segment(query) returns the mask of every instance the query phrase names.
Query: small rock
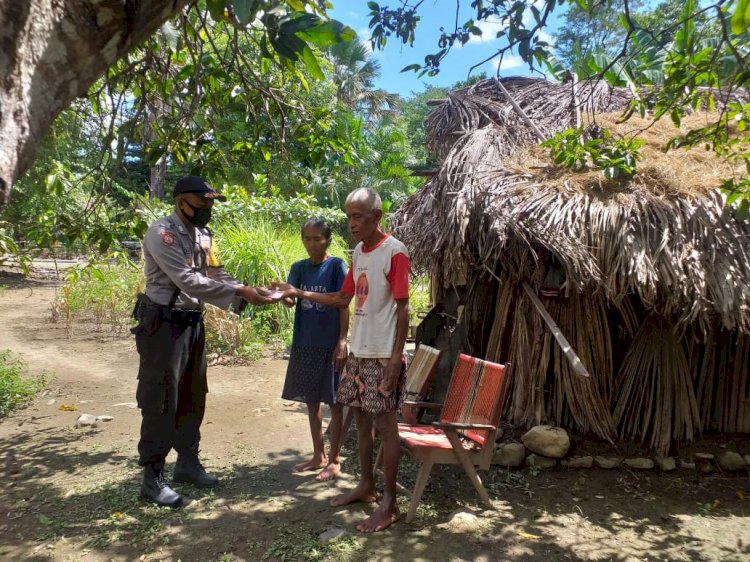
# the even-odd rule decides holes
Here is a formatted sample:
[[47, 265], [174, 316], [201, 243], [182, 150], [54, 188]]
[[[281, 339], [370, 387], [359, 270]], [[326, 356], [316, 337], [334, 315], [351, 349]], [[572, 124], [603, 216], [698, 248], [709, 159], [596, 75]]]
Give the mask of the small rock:
[[339, 528], [331, 528], [320, 534], [318, 538], [322, 544], [326, 544], [334, 541], [340, 538], [346, 534], [346, 530]]
[[81, 414], [77, 420], [75, 424], [75, 428], [88, 427], [96, 427], [97, 421], [96, 415], [88, 414]]
[[739, 453], [732, 451], [725, 451], [718, 454], [716, 459], [722, 470], [729, 472], [744, 470], [746, 467], [745, 461]]
[[710, 474], [716, 471], [715, 466], [712, 462], [704, 461], [702, 462], [701, 462], [699, 466], [699, 470], [704, 474]]
[[657, 465], [662, 472], [670, 472], [676, 470], [676, 463], [674, 458], [670, 457], [656, 456], [655, 461]]
[[750, 467], [750, 454], [745, 454], [743, 458], [749, 469]]
[[113, 416], [109, 415], [100, 415], [96, 417], [98, 423], [99, 422], [108, 422], [113, 420], [114, 419]]
[[538, 467], [544, 469], [553, 468], [557, 463], [556, 459], [543, 456], [533, 453], [528, 455], [525, 460], [527, 465], [531, 467], [533, 466]]
[[695, 470], [697, 465], [693, 462], [682, 459], [680, 459], [678, 463], [680, 468], [691, 470]]
[[457, 511], [452, 514], [447, 522], [440, 527], [442, 527], [455, 532], [467, 532], [476, 530], [478, 522], [478, 517], [472, 513], [461, 511]]
[[582, 456], [580, 457], [573, 457], [569, 459], [565, 459], [561, 460], [561, 465], [574, 469], [583, 469], [592, 468], [593, 464], [593, 456]]
[[47, 401], [47, 405], [53, 405], [56, 401], [56, 399], [52, 398], [54, 399], [51, 399]]
[[500, 465], [510, 467], [518, 467], [523, 463], [525, 456], [525, 447], [519, 443], [503, 443], [496, 447], [491, 465]]
[[594, 459], [594, 463], [597, 467], [607, 469], [611, 469], [619, 467], [623, 460], [619, 457], [595, 456]]
[[268, 412], [272, 409], [270, 408], [264, 407], [262, 408], [255, 408], [253, 411], [253, 413], [259, 414], [260, 413]]
[[650, 459], [646, 458], [627, 458], [622, 463], [629, 467], [634, 469], [645, 470], [650, 470], [654, 468], [654, 461]]
[[521, 440], [526, 447], [533, 452], [546, 457], [555, 458], [563, 458], [567, 452], [570, 446], [570, 441], [567, 433], [564, 429], [547, 425], [540, 425], [532, 428], [522, 436]]
[[710, 453], [699, 453], [701, 452], [695, 454], [694, 456], [696, 460], [705, 461], [711, 461], [715, 460], [715, 458], [714, 454]]

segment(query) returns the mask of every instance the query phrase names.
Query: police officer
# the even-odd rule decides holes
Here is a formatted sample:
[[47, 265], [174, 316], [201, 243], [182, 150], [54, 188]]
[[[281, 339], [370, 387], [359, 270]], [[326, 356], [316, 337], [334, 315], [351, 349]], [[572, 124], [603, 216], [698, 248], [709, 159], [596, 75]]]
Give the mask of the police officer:
[[139, 464], [145, 467], [140, 496], [161, 506], [179, 507], [183, 499], [167, 482], [164, 475], [164, 460], [172, 447], [178, 454], [173, 476], [174, 482], [188, 482], [200, 487], [213, 487], [219, 480], [205, 471], [198, 457], [201, 424], [204, 416], [207, 388], [203, 303], [208, 302], [222, 309], [239, 311], [246, 303], [261, 305], [273, 302], [265, 289], [245, 286], [225, 272], [219, 261], [210, 230], [206, 226], [210, 219], [214, 200], [225, 201], [225, 197], [214, 190], [202, 177], [188, 176], [179, 180], [174, 187], [175, 209], [171, 215], [152, 224], [147, 232], [143, 243], [146, 283], [145, 294], [139, 294], [135, 312], [139, 324], [133, 330], [140, 359], [136, 399], [143, 417], [138, 447]]

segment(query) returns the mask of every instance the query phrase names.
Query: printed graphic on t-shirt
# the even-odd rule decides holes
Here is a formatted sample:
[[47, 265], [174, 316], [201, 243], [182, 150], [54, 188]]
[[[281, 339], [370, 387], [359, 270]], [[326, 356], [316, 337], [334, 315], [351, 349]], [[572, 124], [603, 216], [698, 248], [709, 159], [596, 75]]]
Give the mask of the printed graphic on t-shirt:
[[369, 293], [369, 285], [366, 273], [362, 272], [357, 279], [355, 290], [356, 302], [356, 315], [363, 315], [365, 314], [363, 309]]
[[[301, 307], [303, 311], [307, 311], [314, 308], [321, 312], [325, 311], [327, 308], [326, 306], [319, 303], [316, 303], [307, 299], [301, 299]], [[300, 288], [304, 291], [323, 293], [328, 293], [327, 287], [323, 285], [319, 285], [309, 286], [305, 284], [301, 284]]]

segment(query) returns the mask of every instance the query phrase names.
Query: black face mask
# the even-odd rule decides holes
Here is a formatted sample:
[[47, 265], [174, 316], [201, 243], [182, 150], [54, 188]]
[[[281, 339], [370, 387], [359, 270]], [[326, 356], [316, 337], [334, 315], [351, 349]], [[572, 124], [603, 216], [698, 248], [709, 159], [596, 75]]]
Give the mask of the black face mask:
[[212, 208], [201, 208], [193, 206], [189, 202], [185, 201], [186, 204], [192, 209], [193, 213], [193, 217], [187, 217], [194, 226], [199, 227], [205, 227], [211, 219], [212, 212]]

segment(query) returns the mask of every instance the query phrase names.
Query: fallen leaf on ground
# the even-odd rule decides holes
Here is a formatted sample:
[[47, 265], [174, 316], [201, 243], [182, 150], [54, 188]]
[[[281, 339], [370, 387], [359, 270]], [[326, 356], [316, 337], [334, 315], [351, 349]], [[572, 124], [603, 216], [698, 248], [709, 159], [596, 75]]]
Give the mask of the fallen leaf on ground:
[[518, 535], [521, 537], [526, 539], [537, 540], [543, 538], [540, 536], [523, 532], [519, 532]]
[[74, 405], [69, 405], [63, 404], [58, 407], [58, 410], [63, 411], [76, 411], [79, 409]]

